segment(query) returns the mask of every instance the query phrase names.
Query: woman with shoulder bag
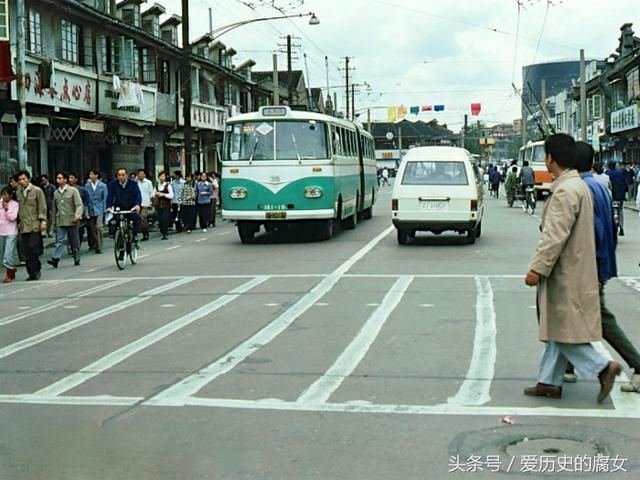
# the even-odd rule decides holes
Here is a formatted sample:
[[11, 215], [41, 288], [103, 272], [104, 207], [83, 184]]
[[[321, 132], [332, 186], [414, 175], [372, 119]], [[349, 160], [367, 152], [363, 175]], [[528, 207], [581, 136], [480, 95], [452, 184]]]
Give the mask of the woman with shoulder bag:
[[181, 220], [188, 234], [195, 229], [196, 219], [196, 191], [192, 174], [187, 174], [185, 177], [185, 181], [180, 192], [178, 202], [180, 206], [180, 212]]
[[156, 211], [158, 219], [160, 231], [163, 240], [168, 239], [168, 231], [172, 222], [171, 213], [171, 201], [173, 197], [173, 190], [170, 183], [167, 180], [165, 172], [163, 170], [158, 176], [159, 181], [156, 187], [153, 201]]

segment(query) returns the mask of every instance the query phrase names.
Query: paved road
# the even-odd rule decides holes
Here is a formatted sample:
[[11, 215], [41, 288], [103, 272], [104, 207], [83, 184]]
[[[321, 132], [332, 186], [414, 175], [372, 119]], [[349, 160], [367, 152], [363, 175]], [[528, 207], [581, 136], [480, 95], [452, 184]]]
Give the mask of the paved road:
[[[615, 392], [604, 404], [596, 404], [597, 383], [587, 379], [566, 387], [562, 401], [524, 397], [521, 390], [534, 382], [541, 348], [537, 340], [534, 290], [524, 287], [522, 279], [537, 238], [538, 219], [515, 209], [507, 209], [504, 200], [489, 200], [481, 239], [472, 247], [455, 235], [423, 236], [412, 245], [398, 246], [389, 221], [390, 189], [381, 192], [374, 218], [326, 243], [264, 236], [256, 245], [241, 245], [231, 224], [223, 224], [209, 232], [173, 235], [168, 242], [146, 241], [139, 265], [118, 273], [111, 255], [85, 255], [79, 268], [64, 258], [58, 270], [46, 268], [41, 283], [16, 282], [0, 290], [0, 479], [392, 479], [496, 478], [498, 467], [518, 477], [525, 469], [551, 468], [541, 455], [552, 455], [556, 470], [562, 456], [589, 473], [585, 461], [597, 461], [601, 469], [625, 468], [611, 478], [638, 478], [640, 462], [640, 395]], [[608, 301], [631, 338], [640, 344], [640, 276], [638, 247], [640, 220], [628, 213], [627, 235], [619, 245], [620, 278], [607, 287]], [[556, 478], [577, 477], [565, 471]], [[516, 424], [500, 422], [505, 415]]]

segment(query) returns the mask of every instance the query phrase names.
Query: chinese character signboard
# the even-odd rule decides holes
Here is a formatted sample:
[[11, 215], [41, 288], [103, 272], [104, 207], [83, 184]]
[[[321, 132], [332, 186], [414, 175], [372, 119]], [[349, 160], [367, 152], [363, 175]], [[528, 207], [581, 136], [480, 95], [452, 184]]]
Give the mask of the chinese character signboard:
[[[196, 102], [192, 102], [191, 111], [191, 125], [193, 128], [209, 130], [216, 130], [223, 131], [224, 126], [226, 111], [224, 107], [203, 104]], [[184, 126], [184, 118], [182, 114], [183, 102], [181, 99], [181, 107], [178, 120], [179, 126]]]
[[157, 110], [157, 89], [139, 84], [122, 85], [120, 91], [115, 91], [111, 82], [100, 81], [100, 96], [99, 113], [102, 115], [148, 123], [155, 123]]
[[637, 104], [612, 112], [611, 115], [611, 133], [615, 133], [632, 129], [639, 128], [639, 123], [638, 106]]
[[[95, 88], [96, 84], [95, 75], [73, 67], [56, 63], [54, 67], [54, 73], [51, 78], [49, 87], [43, 87], [39, 70], [39, 62], [27, 56], [24, 77], [24, 83], [27, 103], [46, 105], [54, 107], [93, 112], [95, 111]], [[16, 82], [12, 86], [12, 94], [15, 98]]]

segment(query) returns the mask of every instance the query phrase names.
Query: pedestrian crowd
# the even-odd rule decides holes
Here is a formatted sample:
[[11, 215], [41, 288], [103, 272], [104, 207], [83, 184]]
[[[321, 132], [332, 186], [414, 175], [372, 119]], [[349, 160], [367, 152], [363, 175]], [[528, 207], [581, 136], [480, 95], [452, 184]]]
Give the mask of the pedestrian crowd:
[[609, 165], [609, 176], [612, 186], [611, 191], [597, 178], [599, 167], [593, 163], [594, 151], [588, 143], [576, 142], [567, 134], [554, 134], [545, 139], [545, 165], [554, 177], [550, 195], [543, 207], [539, 242], [525, 278], [525, 284], [537, 288], [538, 337], [544, 344], [538, 372], [538, 382], [524, 391], [525, 395], [561, 398], [563, 383], [577, 381], [575, 369], [587, 378], [598, 378], [600, 386], [597, 398], [599, 403], [608, 396], [621, 369], [620, 363], [607, 359], [592, 343], [604, 339], [615, 349], [633, 371], [630, 382], [620, 387], [623, 391], [640, 393], [640, 354], [619, 325], [605, 303], [605, 287], [608, 281], [617, 276], [616, 251], [618, 234], [614, 218], [613, 203], [615, 199], [617, 171], [614, 164]]
[[157, 220], [162, 240], [167, 239], [170, 230], [190, 233], [198, 227], [205, 232], [215, 226], [216, 212], [219, 199], [219, 181], [216, 174], [200, 173], [183, 175], [180, 170], [174, 171], [170, 181], [165, 172], [159, 172], [157, 184], [151, 182], [142, 168], [131, 175], [122, 167], [113, 181], [105, 182], [97, 170], [89, 170], [84, 186], [77, 174], [72, 172], [56, 172], [54, 186], [47, 175], [40, 175], [36, 186], [29, 171], [24, 170], [13, 176], [9, 184], [1, 190], [0, 221], [0, 258], [5, 271], [3, 283], [9, 283], [15, 279], [18, 266], [24, 261], [30, 281], [41, 279], [41, 257], [44, 252], [44, 238], [55, 237], [55, 247], [48, 264], [56, 269], [66, 249], [76, 266], [80, 265], [82, 241], [86, 238], [90, 251], [100, 254], [103, 249], [103, 227], [110, 222], [109, 213], [114, 209], [131, 210], [135, 234], [142, 233], [142, 242], [149, 239], [150, 222]]

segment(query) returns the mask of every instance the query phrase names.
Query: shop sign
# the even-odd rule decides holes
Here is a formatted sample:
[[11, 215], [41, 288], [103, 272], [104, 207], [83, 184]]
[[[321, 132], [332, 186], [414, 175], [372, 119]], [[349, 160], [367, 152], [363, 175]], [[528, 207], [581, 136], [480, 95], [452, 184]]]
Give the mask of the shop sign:
[[611, 133], [615, 133], [628, 130], [634, 129], [639, 127], [638, 104], [634, 105], [617, 110], [611, 113]]
[[[216, 130], [223, 131], [224, 127], [226, 111], [225, 108], [216, 106], [203, 104], [196, 102], [192, 102], [191, 111], [191, 126], [194, 128], [209, 130]], [[179, 126], [184, 126], [184, 118], [182, 114], [182, 110], [184, 102], [181, 99], [181, 110], [179, 116]]]
[[[91, 112], [95, 111], [95, 89], [96, 83], [94, 74], [84, 71], [80, 68], [54, 63], [50, 84], [48, 88], [43, 87], [38, 69], [39, 61], [27, 56], [25, 68], [24, 79], [25, 94], [27, 103], [43, 105], [60, 108], [87, 111]], [[16, 82], [12, 82], [12, 92], [13, 98], [17, 98], [16, 87]]]
[[138, 97], [139, 101], [133, 102], [128, 99], [126, 102], [120, 100], [121, 92], [115, 91], [112, 82], [100, 81], [100, 96], [99, 113], [102, 115], [130, 120], [143, 122], [151, 124], [155, 123], [157, 108], [157, 89], [143, 85], [139, 86], [141, 93]]

